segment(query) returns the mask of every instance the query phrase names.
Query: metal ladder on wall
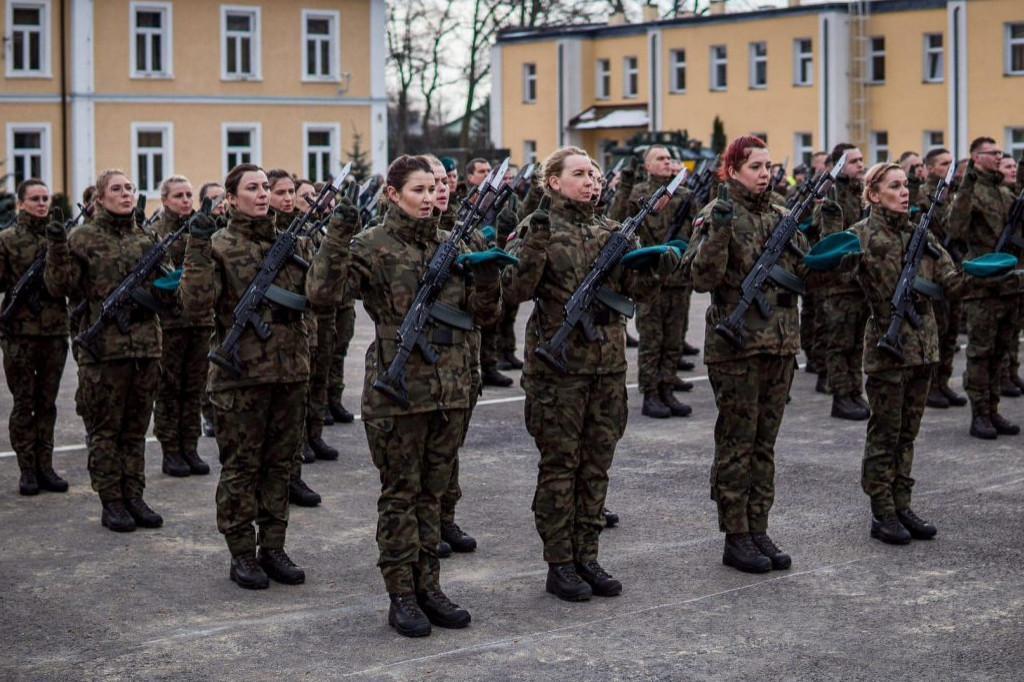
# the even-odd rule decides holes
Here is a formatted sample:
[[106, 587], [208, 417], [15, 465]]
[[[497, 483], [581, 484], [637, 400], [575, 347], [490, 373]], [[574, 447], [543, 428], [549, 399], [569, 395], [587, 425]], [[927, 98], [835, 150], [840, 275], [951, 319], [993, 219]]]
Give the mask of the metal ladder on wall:
[[870, 89], [868, 85], [870, 78], [870, 12], [871, 0], [854, 0], [848, 3], [848, 16], [850, 35], [850, 71], [849, 75], [850, 93], [850, 106], [848, 132], [848, 142], [858, 146], [867, 157], [868, 152], [870, 128]]

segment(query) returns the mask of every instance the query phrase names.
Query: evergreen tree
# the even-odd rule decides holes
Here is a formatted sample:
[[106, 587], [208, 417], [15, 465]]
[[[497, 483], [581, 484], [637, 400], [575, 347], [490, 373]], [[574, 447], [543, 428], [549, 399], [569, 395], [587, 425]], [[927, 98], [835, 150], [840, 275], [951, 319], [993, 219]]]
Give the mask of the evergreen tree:
[[716, 115], [713, 122], [713, 130], [711, 138], [711, 149], [717, 154], [724, 153], [728, 142], [725, 134], [723, 122], [721, 121], [720, 117]]
[[352, 141], [352, 148], [349, 153], [349, 159], [352, 163], [351, 175], [358, 181], [362, 182], [370, 173], [371, 168], [367, 158], [367, 152], [361, 146], [362, 135], [358, 132], [353, 132]]

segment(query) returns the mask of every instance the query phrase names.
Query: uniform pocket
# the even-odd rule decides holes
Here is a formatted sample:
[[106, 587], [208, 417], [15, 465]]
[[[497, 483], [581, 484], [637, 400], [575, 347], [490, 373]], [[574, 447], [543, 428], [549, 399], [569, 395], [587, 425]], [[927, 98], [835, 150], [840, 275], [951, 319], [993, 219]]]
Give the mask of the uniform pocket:
[[394, 419], [389, 417], [372, 419], [364, 419], [364, 425], [372, 462], [379, 471], [385, 471], [387, 464], [387, 457], [389, 442], [393, 435], [394, 429]]

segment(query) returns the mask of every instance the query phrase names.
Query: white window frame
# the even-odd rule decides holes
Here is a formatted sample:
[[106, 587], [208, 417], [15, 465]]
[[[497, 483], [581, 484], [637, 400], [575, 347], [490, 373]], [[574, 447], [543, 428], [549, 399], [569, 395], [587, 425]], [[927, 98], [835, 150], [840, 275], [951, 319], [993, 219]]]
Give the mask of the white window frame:
[[[797, 38], [793, 40], [793, 85], [801, 87], [813, 86], [814, 80], [813, 39], [806, 37], [801, 38]], [[802, 50], [804, 42], [809, 43], [809, 47], [808, 51]], [[805, 61], [808, 66], [804, 69]]]
[[307, 179], [313, 182], [325, 181], [318, 174], [309, 174], [309, 155], [311, 151], [309, 144], [309, 133], [314, 132], [321, 132], [328, 131], [331, 136], [328, 167], [333, 178], [340, 169], [339, 163], [340, 157], [341, 132], [340, 125], [336, 123], [308, 123], [303, 123], [303, 131], [302, 146], [303, 152], [301, 168]]
[[[768, 50], [766, 41], [753, 41], [748, 43], [748, 88], [753, 89], [762, 90], [768, 88]], [[757, 82], [757, 66], [763, 63], [764, 67], [764, 79], [762, 83]], [[763, 54], [758, 54], [759, 49], [763, 49]]]
[[[945, 137], [944, 130], [924, 130], [922, 134], [922, 156], [926, 154], [933, 149], [945, 147]], [[937, 134], [943, 139], [939, 142], [935, 143], [932, 136]]]
[[[710, 90], [717, 92], [726, 91], [728, 87], [728, 54], [727, 45], [710, 45], [709, 52], [709, 57], [710, 69], [709, 82]], [[724, 67], [724, 82], [719, 82], [717, 76], [719, 66]], [[722, 50], [722, 56], [718, 56], [717, 51]]]
[[[1024, 157], [1024, 124], [1016, 126], [1007, 126], [1005, 129], [1005, 142], [1004, 149], [1006, 153], [1012, 156], [1019, 161]], [[1014, 133], [1019, 134], [1019, 140], [1014, 142]]]
[[537, 102], [537, 65], [534, 61], [522, 64], [522, 102], [530, 104]]
[[595, 99], [605, 100], [611, 98], [611, 60], [607, 58], [598, 58], [595, 63]]
[[[168, 79], [173, 78], [173, 50], [172, 46], [173, 34], [173, 5], [168, 2], [133, 2], [129, 5], [129, 43], [130, 77], [134, 79]], [[140, 30], [151, 34], [151, 29], [137, 27], [137, 15], [139, 11], [155, 12], [163, 14], [162, 26], [159, 32], [162, 36], [161, 57], [163, 68], [159, 71], [139, 71], [137, 67], [137, 45], [136, 34]]]
[[1024, 36], [1015, 38], [1011, 37], [1013, 26], [1020, 26], [1024, 29], [1024, 22], [1006, 22], [1004, 25], [1004, 75], [1024, 75], [1024, 68], [1017, 70], [1013, 70], [1013, 48], [1018, 46], [1024, 51]]
[[623, 99], [636, 99], [639, 94], [639, 60], [637, 56], [625, 56], [622, 61], [623, 69]]
[[[872, 130], [870, 133], [870, 165], [887, 161], [891, 158], [890, 149], [890, 144], [887, 130]], [[884, 144], [879, 143], [879, 135], [884, 135], [886, 139]]]
[[40, 179], [46, 183], [48, 187], [52, 187], [52, 147], [51, 124], [44, 122], [11, 122], [6, 124], [6, 146], [7, 162], [3, 168], [3, 174], [9, 174], [6, 183], [7, 193], [15, 193], [16, 185], [14, 174], [15, 166], [14, 157], [15, 153], [14, 144], [14, 137], [16, 133], [40, 133]]
[[[52, 78], [51, 65], [52, 21], [51, 6], [51, 0], [14, 1], [8, 0], [4, 3], [6, 9], [4, 43], [5, 74], [7, 78]], [[13, 13], [16, 5], [20, 8], [40, 9], [40, 54], [39, 69], [35, 70], [29, 69], [14, 70]]]
[[155, 187], [142, 188], [139, 160], [138, 134], [144, 132], [160, 132], [163, 136], [162, 140], [163, 170], [161, 181], [174, 174], [174, 125], [170, 122], [132, 122], [130, 126], [131, 142], [131, 180], [138, 188], [139, 195], [145, 195], [149, 198], [159, 197], [159, 182], [155, 183]]
[[[923, 49], [923, 64], [922, 81], [925, 83], [942, 83], [944, 79], [945, 62], [944, 53], [945, 46], [943, 33], [938, 32], [923, 33], [922, 41]], [[937, 58], [938, 72], [938, 76], [930, 75], [930, 68], [933, 58]], [[936, 48], [930, 44], [930, 40], [937, 35], [940, 41], [940, 46]]]
[[537, 161], [537, 145], [536, 140], [523, 140], [523, 164], [536, 163]]
[[[670, 79], [669, 86], [669, 92], [672, 94], [686, 94], [687, 68], [686, 48], [678, 48], [669, 51], [669, 75]], [[681, 70], [684, 84], [682, 88], [678, 88], [678, 75]]]
[[[886, 40], [884, 35], [873, 35], [868, 37], [867, 70], [867, 82], [870, 84], [884, 84], [886, 80], [885, 73], [887, 69], [886, 58]], [[883, 73], [881, 78], [877, 78], [874, 67], [875, 61], [879, 56], [882, 60], [882, 69]], [[877, 50], [873, 44], [876, 39], [882, 40], [882, 46], [881, 50]]]
[[[807, 132], [794, 132], [794, 143], [793, 168], [802, 164], [810, 166], [810, 162], [815, 150], [813, 144], [813, 133]], [[804, 137], [808, 140], [805, 145]]]
[[262, 124], [258, 122], [224, 122], [221, 126], [222, 154], [221, 152], [223, 176], [226, 176], [232, 167], [228, 161], [228, 155], [231, 150], [228, 145], [228, 134], [234, 132], [248, 132], [251, 136], [251, 163], [262, 166]]
[[[262, 38], [261, 7], [248, 5], [220, 5], [220, 31], [221, 81], [262, 81]], [[230, 74], [227, 70], [228, 47], [227, 18], [229, 14], [250, 14], [253, 19], [251, 68], [252, 66], [252, 74]]]
[[[302, 71], [301, 80], [305, 82], [340, 82], [340, 12], [335, 10], [322, 10], [302, 9], [301, 30], [302, 34], [301, 51], [301, 67]], [[329, 56], [328, 75], [309, 75], [308, 50], [308, 42], [311, 38], [308, 32], [308, 24], [310, 19], [327, 20], [329, 25], [329, 31], [327, 39], [329, 50]], [[320, 40], [319, 36], [315, 39]]]

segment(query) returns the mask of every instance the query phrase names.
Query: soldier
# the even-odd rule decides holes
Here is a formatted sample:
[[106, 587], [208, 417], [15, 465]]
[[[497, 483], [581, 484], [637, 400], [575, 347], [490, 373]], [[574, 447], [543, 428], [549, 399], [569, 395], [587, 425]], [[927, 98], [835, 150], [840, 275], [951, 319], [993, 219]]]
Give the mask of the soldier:
[[[177, 477], [209, 474], [210, 468], [197, 453], [201, 425], [200, 408], [208, 367], [209, 339], [213, 324], [212, 318], [193, 318], [184, 314], [177, 302], [175, 295], [171, 294], [161, 315], [162, 353], [160, 376], [154, 408], [154, 431], [163, 451], [162, 472]], [[192, 184], [184, 176], [174, 175], [161, 182], [162, 212], [149, 228], [156, 242], [177, 230], [182, 222], [193, 212]], [[167, 255], [173, 267], [180, 268], [184, 258], [185, 240], [181, 239], [171, 245]]]
[[[1024, 391], [1024, 381], [1019, 372], [1020, 364], [1019, 355], [1020, 343], [1011, 343], [1001, 374], [1001, 395], [1007, 397], [1020, 397]], [[1019, 194], [1018, 163], [1011, 155], [1006, 155], [1001, 159], [999, 169], [1003, 175], [1004, 185], [1014, 194]], [[1018, 320], [1017, 325], [1018, 333], [1024, 325], [1024, 301], [1019, 308], [1021, 316]], [[1021, 234], [1022, 227], [1019, 223], [1016, 227], [1017, 235]]]
[[[719, 413], [715, 428], [715, 451], [711, 474], [711, 498], [717, 503], [719, 530], [726, 534], [722, 563], [745, 572], [756, 573], [791, 567], [791, 557], [780, 550], [768, 535], [768, 515], [774, 501], [774, 447], [792, 381], [799, 342], [796, 295], [771, 286], [764, 292], [771, 305], [770, 317], [765, 321], [754, 305], [745, 316], [750, 335], [744, 348], [739, 351], [714, 331], [717, 323], [730, 314], [740, 297], [742, 282], [759, 257], [762, 246], [787, 209], [770, 204], [770, 155], [765, 143], [755, 136], [735, 138], [722, 156], [721, 185], [718, 198], [705, 208], [696, 222], [694, 239], [687, 256], [694, 290], [711, 292], [713, 302], [707, 311], [704, 356]], [[806, 269], [789, 250], [777, 262], [787, 271], [801, 277]], [[797, 245], [806, 251], [806, 243], [799, 233], [795, 238]]]
[[[984, 439], [994, 439], [999, 435], [1018, 435], [1021, 429], [999, 413], [1000, 373], [1003, 362], [1012, 345], [1017, 344], [1021, 297], [1015, 281], [1006, 280], [998, 291], [972, 292], [964, 297], [968, 333], [967, 356], [964, 384], [972, 409], [971, 436]], [[949, 221], [951, 234], [966, 243], [969, 259], [993, 252], [1014, 199], [1012, 192], [1006, 187], [999, 166], [1003, 153], [991, 137], [979, 137], [971, 142], [970, 159], [951, 207]]]
[[[201, 425], [202, 432], [205, 437], [214, 437], [215, 433], [213, 418], [213, 408], [209, 401], [206, 389], [206, 384], [204, 380], [202, 392]], [[208, 196], [213, 202], [224, 194], [224, 187], [218, 182], [206, 182], [199, 189], [199, 202], [202, 203]], [[212, 214], [220, 227], [226, 226], [226, 217], [225, 212], [227, 208], [226, 202], [222, 201], [213, 208]]]
[[[35, 291], [28, 294], [38, 298], [36, 307], [25, 299], [13, 310], [12, 291], [45, 247], [51, 197], [46, 184], [36, 178], [20, 182], [16, 190], [16, 221], [13, 227], [0, 232], [0, 287], [5, 293], [4, 315], [9, 317], [0, 328], [0, 345], [7, 384], [12, 394], [13, 403], [9, 419], [10, 441], [20, 469], [19, 491], [20, 495], [36, 495], [41, 489], [56, 492], [67, 492], [69, 483], [54, 471], [52, 463], [56, 414], [56, 400], [68, 351], [68, 311], [65, 296], [51, 296], [41, 281], [34, 282]], [[63, 225], [56, 221], [53, 229], [63, 231]]]
[[[821, 329], [823, 298], [819, 292], [810, 287], [801, 299], [800, 328], [801, 346], [806, 356], [805, 372], [817, 374], [816, 391], [827, 394], [824, 344]], [[824, 150], [812, 153], [809, 172], [813, 176], [831, 167], [830, 154]], [[811, 247], [818, 240], [813, 228], [813, 217], [809, 217], [801, 226]]]
[[[567, 373], [563, 376], [548, 366], [534, 353], [538, 344], [552, 337], [563, 321], [563, 306], [583, 279], [617, 224], [596, 218], [591, 198], [596, 190], [589, 157], [578, 147], [564, 147], [551, 154], [544, 163], [544, 183], [551, 209], [539, 209], [520, 224], [510, 252], [519, 257], [518, 264], [507, 266], [502, 275], [502, 299], [512, 306], [531, 299], [536, 302], [527, 325], [525, 365], [522, 382], [526, 395], [525, 422], [540, 452], [538, 479], [533, 505], [537, 530], [544, 544], [544, 559], [548, 564], [546, 590], [565, 601], [583, 601], [594, 595], [613, 596], [620, 594], [623, 586], [598, 563], [598, 538], [606, 522], [602, 514], [615, 445], [624, 432], [628, 411], [625, 381], [625, 319], [606, 307], [595, 313], [597, 340], [586, 341], [580, 328], [572, 330], [567, 349]], [[658, 260], [657, 272], [640, 276], [621, 268], [614, 269], [604, 285], [629, 297], [640, 291], [653, 297], [661, 280], [678, 268], [678, 257], [671, 249]]]
[[[88, 466], [93, 489], [98, 493], [103, 507], [102, 525], [116, 532], [133, 532], [137, 526], [159, 528], [164, 520], [142, 500], [145, 486], [145, 440], [159, 377], [159, 362], [161, 355], [161, 330], [155, 311], [139, 304], [130, 311], [130, 328], [123, 333], [117, 324], [107, 324], [100, 333], [91, 352], [79, 352], [77, 408], [85, 424], [88, 443]], [[135, 216], [135, 188], [122, 171], [109, 168], [96, 179], [96, 211], [92, 222], [78, 228], [68, 236], [62, 230], [48, 229], [45, 280], [49, 294], [59, 297], [73, 295], [87, 303], [80, 325], [82, 332], [99, 317], [104, 300], [122, 281], [154, 243], [136, 224]]]
[[331, 352], [327, 355], [328, 371], [325, 400], [326, 404], [323, 424], [330, 425], [337, 423], [348, 424], [354, 422], [354, 415], [342, 405], [342, 395], [345, 387], [344, 378], [345, 362], [350, 344], [354, 334], [355, 318], [354, 297], [343, 295], [341, 304], [333, 311], [332, 315], [326, 315], [323, 322], [331, 333], [329, 341]]
[[[264, 341], [251, 331], [244, 332], [238, 346], [241, 374], [237, 377], [217, 364], [211, 365], [208, 390], [215, 409], [216, 435], [222, 467], [216, 497], [218, 530], [223, 534], [232, 557], [229, 577], [241, 587], [255, 590], [269, 586], [268, 577], [285, 584], [304, 583], [305, 574], [284, 551], [288, 514], [289, 483], [295, 454], [301, 444], [309, 365], [308, 327], [302, 311], [306, 299], [318, 306], [332, 301], [341, 275], [332, 276], [330, 264], [346, 238], [333, 223], [309, 270], [289, 260], [273, 281], [283, 291], [277, 300], [293, 300], [292, 306], [268, 301], [259, 314], [271, 333]], [[231, 207], [227, 226], [219, 230], [211, 218], [197, 217], [188, 240], [179, 292], [185, 313], [201, 319], [213, 315], [215, 324], [211, 344], [219, 345], [232, 325], [234, 309], [278, 235], [269, 216], [270, 185], [264, 170], [253, 164], [239, 164], [227, 175], [224, 185]], [[300, 241], [299, 254], [310, 260], [308, 242]]]
[[[470, 624], [471, 614], [450, 601], [441, 588], [438, 549], [440, 538], [440, 500], [450, 479], [452, 465], [467, 425], [471, 388], [472, 350], [465, 332], [443, 324], [426, 329], [427, 339], [440, 357], [430, 365], [415, 351], [405, 364], [409, 406], [403, 407], [372, 387], [376, 378], [392, 361], [397, 353], [396, 334], [416, 295], [423, 268], [446, 234], [438, 231], [435, 210], [435, 178], [429, 161], [424, 157], [402, 155], [388, 168], [387, 191], [391, 206], [381, 225], [361, 232], [352, 240], [350, 257], [345, 260], [347, 294], [360, 298], [375, 326], [375, 339], [367, 349], [362, 400], [362, 417], [373, 462], [380, 472], [381, 494], [378, 503], [377, 543], [380, 551], [378, 562], [391, 603], [387, 622], [404, 636], [428, 636], [432, 623], [440, 627], [461, 628]], [[472, 277], [455, 268], [437, 298], [468, 326], [492, 323], [499, 311], [497, 269], [492, 264], [475, 268]]]

